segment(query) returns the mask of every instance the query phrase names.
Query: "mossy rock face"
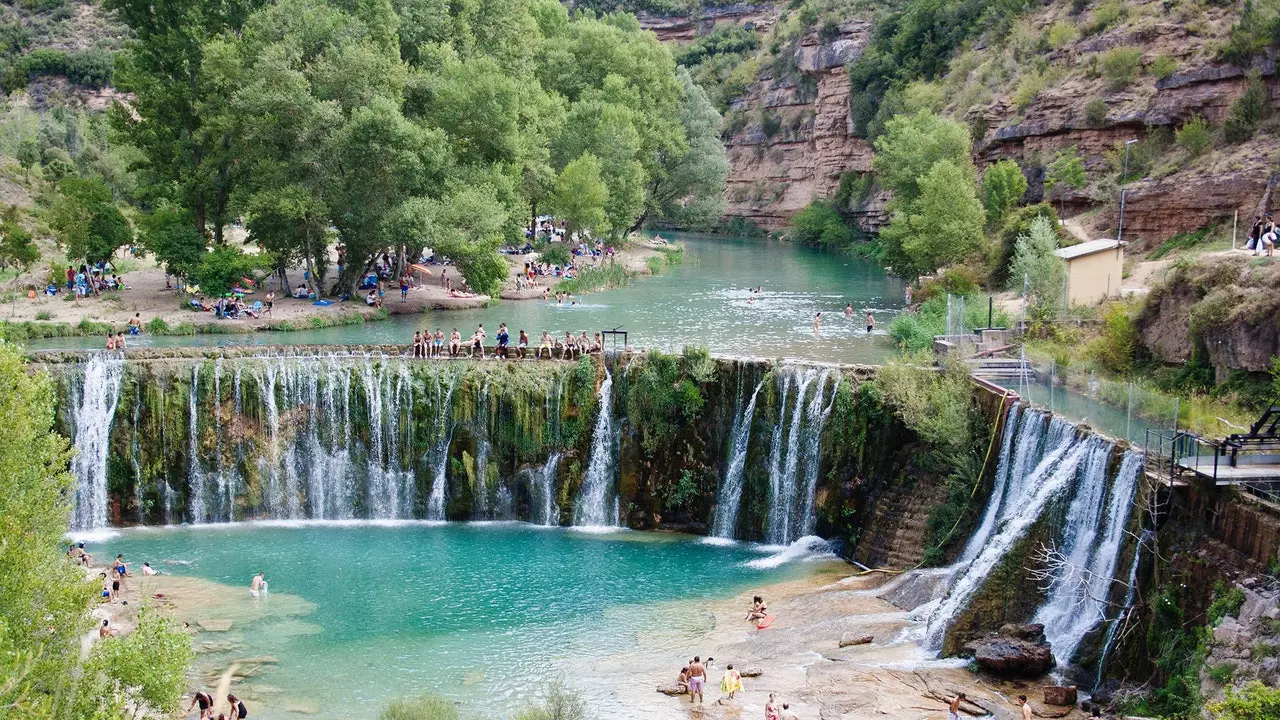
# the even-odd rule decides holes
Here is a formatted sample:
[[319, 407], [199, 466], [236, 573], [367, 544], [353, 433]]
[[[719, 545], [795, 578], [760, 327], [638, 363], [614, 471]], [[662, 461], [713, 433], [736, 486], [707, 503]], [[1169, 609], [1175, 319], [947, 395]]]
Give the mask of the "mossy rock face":
[[1034, 554], [1037, 548], [1053, 543], [1053, 521], [1049, 515], [1045, 515], [1031, 527], [1023, 539], [1016, 543], [992, 571], [979, 591], [975, 593], [966, 609], [956, 617], [945, 635], [942, 651], [944, 656], [956, 655], [962, 646], [987, 631], [1005, 624], [1027, 622], [1044, 601], [1046, 595], [1029, 571], [1038, 567]]

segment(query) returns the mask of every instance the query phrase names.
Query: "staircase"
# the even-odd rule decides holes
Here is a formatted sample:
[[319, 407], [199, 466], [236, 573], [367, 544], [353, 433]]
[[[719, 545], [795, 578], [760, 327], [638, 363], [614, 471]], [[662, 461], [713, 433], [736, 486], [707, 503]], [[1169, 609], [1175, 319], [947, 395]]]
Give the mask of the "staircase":
[[[1028, 379], [1034, 377], [1034, 370], [1028, 361], [1018, 358], [976, 358], [968, 361], [971, 369], [971, 374], [980, 378], [996, 381], [1003, 381]], [[1009, 385], [1008, 381], [1000, 384]]]

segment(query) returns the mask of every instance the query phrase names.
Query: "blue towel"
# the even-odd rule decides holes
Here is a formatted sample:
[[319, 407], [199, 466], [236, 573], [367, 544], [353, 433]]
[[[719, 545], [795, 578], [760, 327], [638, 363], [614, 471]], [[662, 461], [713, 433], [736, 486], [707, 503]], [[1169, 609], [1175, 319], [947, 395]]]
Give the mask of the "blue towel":
[[333, 300], [318, 300], [312, 303], [315, 306], [329, 306], [333, 304]]

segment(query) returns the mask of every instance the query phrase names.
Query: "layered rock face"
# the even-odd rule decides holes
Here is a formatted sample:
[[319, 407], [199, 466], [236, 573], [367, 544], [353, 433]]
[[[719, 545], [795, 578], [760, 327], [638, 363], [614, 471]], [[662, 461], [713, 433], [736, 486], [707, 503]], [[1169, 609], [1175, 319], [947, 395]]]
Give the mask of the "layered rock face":
[[698, 9], [695, 13], [686, 15], [669, 15], [641, 12], [636, 14], [642, 28], [654, 32], [663, 43], [685, 43], [712, 31], [720, 24], [736, 24], [761, 32], [771, 27], [776, 20], [777, 12], [775, 7], [770, 4], [735, 3], [730, 5], [710, 6]]
[[841, 24], [839, 37], [825, 40], [813, 32], [801, 39], [792, 56], [790, 68], [766, 68], [745, 96], [733, 102], [732, 109], [747, 118], [745, 125], [725, 138], [733, 170], [728, 183], [728, 215], [746, 217], [770, 231], [784, 228], [791, 216], [815, 199], [833, 195], [839, 186], [842, 173], [870, 171], [873, 151], [869, 143], [853, 134], [849, 108], [850, 85], [844, 66], [859, 58], [868, 40], [871, 27], [870, 21], [854, 20]]

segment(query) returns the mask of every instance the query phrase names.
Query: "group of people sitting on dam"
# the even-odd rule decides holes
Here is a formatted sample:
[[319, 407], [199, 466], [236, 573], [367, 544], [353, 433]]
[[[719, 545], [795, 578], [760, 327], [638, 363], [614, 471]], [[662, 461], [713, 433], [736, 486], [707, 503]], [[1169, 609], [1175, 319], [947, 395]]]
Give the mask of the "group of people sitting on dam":
[[[570, 331], [566, 331], [563, 340], [555, 338], [547, 331], [543, 330], [538, 347], [530, 353], [530, 341], [528, 335], [523, 329], [519, 330], [514, 350], [511, 346], [511, 335], [506, 324], [502, 322], [498, 329], [491, 356], [498, 359], [524, 359], [528, 357], [539, 359], [544, 355], [549, 359], [573, 360], [589, 354], [597, 354], [603, 351], [602, 333], [596, 332], [592, 338], [585, 330], [577, 337]], [[449, 358], [487, 359], [485, 342], [488, 336], [481, 323], [472, 335], [464, 342], [461, 334], [455, 326], [451, 332], [446, 346], [444, 333], [439, 329], [415, 332], [411, 348], [414, 359]]]

